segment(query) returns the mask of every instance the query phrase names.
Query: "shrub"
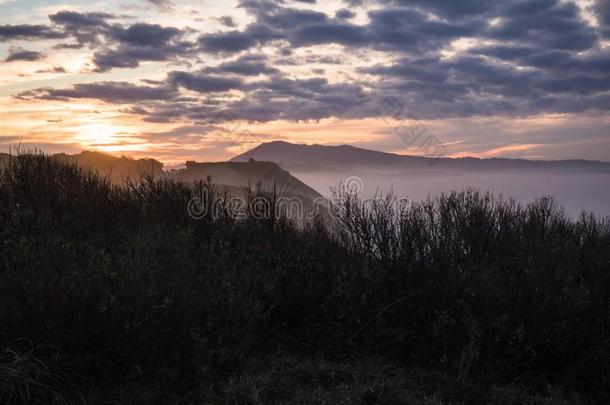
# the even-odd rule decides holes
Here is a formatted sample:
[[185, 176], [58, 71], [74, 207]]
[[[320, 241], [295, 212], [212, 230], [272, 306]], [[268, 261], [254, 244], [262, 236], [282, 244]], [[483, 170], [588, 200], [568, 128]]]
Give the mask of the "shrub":
[[[14, 156], [0, 174], [0, 324], [8, 342], [20, 339], [53, 346], [70, 361], [69, 372], [78, 384], [137, 377], [185, 388], [203, 375], [213, 379], [225, 377], [248, 356], [282, 350], [301, 356], [318, 355], [333, 361], [367, 355], [393, 359], [398, 364], [430, 367], [465, 379], [483, 377], [500, 381], [520, 380], [536, 385], [548, 382], [572, 385], [602, 393], [610, 378], [610, 223], [587, 213], [572, 221], [547, 197], [526, 206], [472, 190], [451, 193], [421, 202], [398, 201], [391, 195], [370, 202], [339, 190], [331, 209], [335, 220], [301, 227], [284, 218], [262, 218], [247, 211], [243, 221], [228, 216], [227, 198], [210, 180], [194, 184], [151, 178], [121, 186], [43, 155]], [[194, 220], [187, 211], [190, 200], [203, 196], [208, 202], [221, 201], [216, 210]], [[276, 199], [274, 191], [255, 187], [245, 191], [246, 198]]]

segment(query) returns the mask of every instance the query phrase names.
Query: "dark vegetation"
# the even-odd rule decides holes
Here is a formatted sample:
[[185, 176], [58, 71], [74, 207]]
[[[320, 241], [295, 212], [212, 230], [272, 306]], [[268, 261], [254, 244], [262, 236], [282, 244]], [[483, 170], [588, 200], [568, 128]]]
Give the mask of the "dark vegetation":
[[[330, 227], [317, 221], [301, 230], [285, 219], [252, 215], [238, 222], [222, 211], [195, 221], [186, 211], [189, 201], [207, 187], [209, 199], [217, 197], [213, 183], [188, 184], [154, 179], [119, 187], [98, 176], [41, 155], [19, 155], [8, 162], [0, 174], [0, 356], [0, 403], [261, 403], [438, 404], [489, 403], [506, 404], [607, 403], [610, 378], [610, 224], [587, 214], [572, 222], [546, 197], [527, 207], [470, 190], [419, 203], [398, 205], [391, 197], [366, 205], [353, 196], [339, 191], [334, 211], [339, 218]], [[250, 190], [246, 195], [267, 195], [264, 190]]]

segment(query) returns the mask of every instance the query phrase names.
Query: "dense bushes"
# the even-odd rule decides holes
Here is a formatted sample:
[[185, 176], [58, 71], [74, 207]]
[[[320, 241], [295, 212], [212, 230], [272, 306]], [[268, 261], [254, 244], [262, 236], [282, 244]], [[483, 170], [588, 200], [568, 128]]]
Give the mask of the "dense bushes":
[[378, 309], [392, 302], [363, 333], [371, 342], [395, 342], [394, 353], [431, 359], [443, 366], [457, 366], [460, 370], [472, 372], [483, 371], [507, 376], [558, 377], [576, 377], [601, 383], [610, 376], [605, 372], [610, 365], [610, 348], [608, 336], [610, 293], [610, 230], [608, 222], [585, 214], [574, 223], [548, 198], [542, 198], [524, 209], [513, 201], [506, 201], [473, 191], [466, 191], [419, 203], [396, 204], [392, 198], [365, 203], [350, 195], [343, 199], [338, 234], [346, 247], [356, 255], [369, 258], [372, 263], [367, 306], [376, 301]]
[[[194, 185], [154, 179], [118, 187], [97, 176], [40, 155], [23, 155], [13, 158], [0, 174], [0, 333], [1, 345], [10, 349], [21, 339], [53, 349], [62, 356], [62, 367], [79, 385], [106, 384], [126, 377], [169, 382], [186, 390], [197, 378], [226, 376], [244, 359], [255, 354], [285, 352], [304, 357], [319, 356], [335, 362], [361, 355], [392, 359], [396, 364], [424, 366], [463, 378], [482, 377], [498, 381], [519, 380], [535, 386], [549, 382], [573, 385], [601, 397], [610, 379], [610, 223], [585, 214], [577, 221], [570, 220], [546, 197], [526, 207], [471, 190], [417, 203], [399, 202], [391, 196], [367, 202], [339, 191], [330, 209], [335, 220], [328, 225], [317, 222], [301, 230], [284, 219], [274, 220], [249, 216], [239, 222], [220, 210], [193, 220], [186, 206], [205, 189], [209, 201], [223, 197], [209, 181]], [[0, 380], [0, 398], [15, 384]], [[261, 190], [251, 190], [245, 195], [273, 197]]]

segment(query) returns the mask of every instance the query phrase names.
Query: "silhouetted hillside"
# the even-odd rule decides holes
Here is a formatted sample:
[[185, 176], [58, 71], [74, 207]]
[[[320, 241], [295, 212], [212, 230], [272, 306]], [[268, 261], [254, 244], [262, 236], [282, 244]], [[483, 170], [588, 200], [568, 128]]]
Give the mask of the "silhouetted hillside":
[[384, 170], [423, 170], [429, 172], [456, 171], [503, 171], [536, 170], [582, 172], [597, 172], [610, 173], [610, 163], [604, 162], [580, 160], [569, 160], [549, 161], [499, 158], [483, 159], [469, 157], [465, 158], [431, 158], [416, 156], [409, 156], [364, 149], [347, 145], [333, 146], [294, 144], [281, 141], [277, 141], [262, 144], [230, 160], [241, 161], [251, 159], [272, 161], [280, 163], [282, 167], [288, 170], [310, 170], [350, 169], [379, 171]]
[[319, 193], [292, 175], [287, 171], [282, 169], [277, 163], [266, 161], [224, 162], [201, 162], [187, 161], [185, 169], [172, 172], [169, 176], [186, 181], [191, 181], [204, 180], [209, 177], [216, 183], [229, 186], [243, 187], [252, 186], [261, 181], [265, 188], [271, 188], [275, 185], [278, 191], [282, 193], [289, 193], [307, 198], [313, 200], [321, 196]]
[[52, 156], [61, 161], [71, 163], [75, 163], [82, 168], [89, 169], [100, 174], [102, 176], [109, 176], [113, 182], [123, 182], [126, 180], [139, 181], [145, 176], [151, 176], [156, 177], [162, 175], [163, 164], [154, 159], [147, 158], [139, 159], [134, 159], [123, 156], [117, 157], [100, 152], [90, 151], [84, 151], [80, 153], [72, 155], [64, 154], [56, 154]]
[[259, 190], [276, 194], [284, 200], [283, 208], [289, 217], [302, 224], [307, 215], [322, 210], [327, 211], [318, 202], [322, 197], [319, 193], [286, 171], [281, 169], [277, 163], [271, 162], [261, 162], [252, 160], [245, 162], [206, 162], [202, 163], [191, 161], [186, 162], [186, 168], [166, 173], [166, 177], [171, 180], [177, 180], [189, 183], [211, 180], [215, 185], [219, 192], [226, 193], [230, 196], [240, 198], [245, 196], [249, 190], [255, 188]]
[[[117, 157], [105, 153], [94, 151], [83, 151], [77, 154], [68, 154], [62, 153], [50, 155], [50, 158], [58, 160], [65, 163], [73, 163], [84, 169], [89, 170], [98, 174], [102, 177], [107, 177], [114, 183], [123, 183], [127, 180], [135, 181], [139, 181], [146, 176], [159, 177], [163, 172], [163, 164], [154, 159], [149, 158], [137, 159], [133, 159], [125, 156]], [[4, 153], [0, 153], [0, 166], [4, 166], [14, 155]]]

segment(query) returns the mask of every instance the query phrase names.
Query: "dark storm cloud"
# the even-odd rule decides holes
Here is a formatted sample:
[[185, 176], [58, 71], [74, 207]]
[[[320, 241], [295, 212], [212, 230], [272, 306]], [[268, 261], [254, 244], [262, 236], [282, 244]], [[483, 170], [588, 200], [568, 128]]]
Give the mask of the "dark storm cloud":
[[148, 116], [156, 120], [161, 116], [164, 121], [169, 121], [178, 119], [205, 122], [216, 124], [228, 121], [241, 120], [263, 122], [281, 119], [292, 120], [316, 120], [333, 116], [341, 116], [356, 104], [359, 87], [352, 85], [329, 85], [325, 79], [297, 80], [286, 79], [279, 81], [266, 81], [250, 86], [251, 92], [248, 97], [225, 104], [175, 103], [171, 105], [158, 103], [147, 110]]
[[276, 39], [280, 39], [283, 37], [280, 34], [276, 33], [267, 26], [262, 24], [251, 24], [243, 31], [236, 31], [238, 30], [203, 35], [199, 38], [199, 42], [203, 51], [210, 53], [233, 53], [240, 52]]
[[319, 24], [312, 24], [300, 27], [292, 32], [290, 38], [290, 42], [296, 46], [303, 46], [321, 44], [330, 44], [332, 43], [351, 46], [361, 45], [367, 43], [367, 35], [365, 30], [361, 27], [350, 24], [337, 22], [326, 22]]
[[610, 97], [606, 94], [596, 94], [598, 95], [590, 96], [574, 97], [568, 98], [561, 96], [546, 96], [531, 103], [531, 108], [536, 111], [551, 111], [557, 113], [578, 113], [591, 110], [602, 111], [606, 111], [610, 110]]
[[171, 27], [163, 27], [157, 24], [136, 23], [127, 28], [121, 27], [113, 27], [111, 35], [116, 40], [134, 46], [148, 46], [157, 47], [166, 45], [177, 37], [181, 36], [182, 33], [179, 29]]
[[318, 24], [326, 22], [328, 18], [326, 14], [321, 12], [309, 10], [277, 7], [272, 12], [258, 13], [258, 22], [269, 26], [273, 28], [287, 30], [295, 27], [313, 24]]
[[337, 11], [336, 10], [335, 17], [338, 19], [346, 19], [344, 20], [350, 19], [355, 17], [356, 15], [355, 13], [348, 9], [341, 9]]
[[0, 41], [22, 40], [45, 39], [60, 39], [65, 37], [64, 33], [52, 29], [44, 25], [33, 25], [23, 24], [21, 25], [0, 25]]
[[595, 4], [594, 9], [600, 28], [601, 35], [607, 39], [610, 39], [610, 3], [606, 0], [597, 0]]
[[412, 60], [406, 59], [396, 64], [388, 66], [384, 65], [359, 70], [363, 73], [367, 73], [382, 76], [387, 76], [402, 77], [418, 81], [427, 82], [445, 82], [449, 74], [448, 70], [441, 67], [439, 63], [438, 59], [420, 59]]
[[399, 8], [382, 9], [369, 12], [370, 23], [366, 25], [359, 25], [346, 22], [344, 18], [329, 18], [325, 13], [309, 10], [285, 8], [273, 2], [257, 1], [247, 1], [241, 3], [257, 20], [243, 31], [238, 30], [202, 35], [200, 41], [203, 50], [210, 53], [236, 53], [277, 40], [287, 41], [294, 47], [329, 44], [337, 44], [349, 46], [366, 46], [382, 50], [410, 51], [415, 50], [431, 50], [436, 49], [459, 37], [472, 36], [476, 31], [471, 24], [459, 24], [431, 20], [418, 10]]
[[[199, 40], [203, 51], [210, 53], [235, 53], [250, 49], [256, 46], [264, 45], [272, 41], [281, 40], [288, 41], [295, 45], [300, 42], [301, 46], [307, 42], [316, 43], [329, 43], [338, 36], [342, 36], [341, 32], [333, 32], [333, 26], [327, 26], [329, 20], [326, 14], [321, 12], [303, 9], [286, 8], [280, 5], [281, 2], [277, 2], [266, 0], [245, 0], [240, 2], [240, 7], [244, 8], [255, 17], [256, 22], [247, 26], [245, 30], [241, 31], [236, 30], [202, 35]], [[314, 26], [334, 37], [324, 41], [316, 37], [318, 33], [310, 31]], [[341, 30], [340, 26], [335, 30]]]
[[53, 24], [53, 28], [40, 25], [0, 26], [0, 39], [36, 39], [41, 38], [70, 39], [72, 42], [56, 45], [61, 48], [81, 48], [85, 46], [98, 50], [93, 54], [93, 62], [96, 66], [95, 70], [99, 72], [107, 71], [113, 68], [135, 68], [143, 61], [163, 61], [174, 60], [180, 57], [191, 56], [195, 50], [195, 44], [182, 40], [185, 32], [177, 28], [145, 23], [136, 23], [126, 26], [111, 22], [120, 18], [112, 14], [99, 12], [83, 13], [72, 11], [61, 11], [48, 16]]
[[[243, 90], [243, 98], [228, 102], [213, 98], [189, 99], [178, 97], [156, 102], [151, 96], [147, 99], [140, 97], [137, 102], [122, 111], [126, 113], [141, 115], [146, 122], [196, 122], [216, 125], [227, 121], [244, 120], [262, 122], [280, 119], [293, 120], [315, 120], [335, 116], [344, 116], [360, 106], [361, 88], [355, 84], [331, 84], [325, 78], [295, 79], [276, 77], [246, 84], [239, 80], [200, 73], [172, 72], [162, 88], [169, 86], [178, 86], [210, 96], [232, 90]], [[80, 96], [80, 92], [63, 91], [55, 94], [42, 94], [42, 97], [65, 97]], [[87, 89], [86, 95], [92, 96], [91, 89]]]
[[213, 34], [209, 34], [202, 36], [199, 40], [203, 50], [210, 53], [237, 52], [249, 49], [257, 44], [257, 40], [245, 32], [235, 31], [228, 32], [225, 32]]
[[[415, 9], [425, 13], [429, 12], [451, 21], [458, 19], [478, 28], [476, 32], [477, 37], [530, 44], [548, 49], [585, 50], [594, 46], [597, 40], [597, 34], [594, 28], [585, 23], [577, 6], [571, 2], [562, 2], [558, 0], [530, 0], [526, 1], [510, 0], [500, 2], [493, 0], [469, 0], [448, 2], [440, 0], [381, 0], [377, 3], [404, 6], [411, 10]], [[610, 7], [608, 1], [598, 0], [595, 7], [599, 19], [604, 20], [605, 15], [610, 22]], [[490, 20], [496, 17], [500, 18], [499, 23], [489, 28], [485, 28]]]
[[206, 72], [221, 74], [229, 73], [244, 76], [256, 76], [265, 74], [266, 75], [274, 74], [279, 72], [279, 70], [271, 67], [267, 64], [268, 57], [262, 55], [245, 55], [233, 61], [225, 62], [217, 66], [205, 69]]
[[362, 70], [366, 73], [400, 78], [406, 83], [422, 83], [426, 85], [437, 83], [442, 83], [447, 86], [448, 92], [452, 92], [456, 89], [448, 85], [458, 85], [466, 93], [474, 94], [487, 93], [509, 97], [516, 96], [531, 96], [532, 85], [541, 75], [534, 71], [523, 71], [504, 65], [494, 64], [483, 58], [465, 56], [445, 61], [434, 58], [414, 60], [405, 59], [389, 67], [381, 66]]
[[525, 66], [553, 72], [553, 74], [569, 72], [577, 72], [591, 74], [595, 74], [606, 73], [610, 71], [610, 50], [597, 50], [589, 52], [585, 55], [581, 56], [568, 51], [558, 50], [548, 50], [543, 48], [539, 48], [516, 46], [493, 46], [491, 47], [482, 47], [474, 48], [469, 51], [472, 54], [495, 58], [501, 61], [511, 62], [520, 66]]
[[44, 58], [44, 54], [41, 52], [33, 51], [29, 51], [22, 48], [9, 48], [9, 54], [5, 60], [5, 62], [22, 61], [36, 61]]
[[449, 71], [455, 78], [471, 82], [474, 90], [479, 85], [514, 86], [519, 83], [516, 81], [526, 81], [533, 76], [537, 75], [537, 72], [520, 70], [513, 67], [499, 64], [494, 64], [483, 58], [468, 56], [463, 56], [444, 62], [439, 62], [441, 67]]
[[[510, 0], [503, 2], [492, 0], [470, 0], [450, 2], [438, 0], [380, 0], [376, 2], [383, 6], [369, 12], [369, 23], [364, 25], [351, 24], [344, 21], [354, 15], [348, 10], [339, 10], [333, 20], [322, 12], [284, 7], [281, 2], [258, 0], [245, 0], [240, 5], [256, 18], [256, 25], [267, 28], [264, 36], [258, 36], [248, 30], [204, 35], [201, 40], [207, 52], [238, 52], [269, 41], [280, 39], [286, 40], [293, 46], [304, 46], [331, 43], [356, 46], [368, 46], [376, 49], [401, 52], [428, 52], [437, 50], [455, 39], [469, 37], [535, 45], [550, 50], [583, 50], [592, 48], [597, 40], [597, 31], [584, 22], [576, 4], [554, 0], [532, 0], [528, 1]], [[597, 5], [598, 14], [605, 17], [609, 14], [606, 6]], [[489, 26], [489, 22], [497, 16], [501, 19], [493, 26]], [[442, 18], [430, 18], [431, 13]]]
[[96, 83], [91, 83], [77, 84], [68, 89], [38, 89], [20, 93], [17, 97], [24, 99], [33, 98], [55, 100], [78, 99], [95, 99], [112, 103], [128, 103], [152, 100], [170, 100], [176, 98], [177, 94], [176, 89], [166, 86], [160, 86], [156, 87], [148, 86], [138, 86], [132, 83], [126, 82], [100, 82]]
[[[437, 58], [403, 59], [392, 65], [361, 69], [362, 73], [372, 74], [386, 79], [381, 88], [382, 93], [413, 100], [413, 108], [417, 109], [416, 100], [438, 100], [437, 107], [451, 102], [454, 114], [467, 114], [471, 115], [513, 113], [528, 115], [543, 112], [553, 112], [555, 108], [560, 108], [561, 112], [577, 112], [585, 110], [604, 110], [608, 104], [606, 94], [610, 89], [610, 70], [604, 69], [610, 65], [607, 55], [600, 54], [577, 58], [567, 56], [562, 52], [550, 54], [526, 47], [506, 48], [494, 48], [475, 49], [474, 54], [482, 53], [518, 62], [520, 69], [516, 65], [496, 63], [491, 59], [475, 56], [462, 56], [444, 60]], [[554, 61], [560, 63], [562, 68], [547, 68]], [[426, 114], [433, 112], [435, 108], [428, 104], [429, 108]], [[577, 101], [561, 101], [558, 97]], [[493, 103], [489, 100], [490, 96], [496, 99]], [[529, 63], [531, 68], [522, 68]], [[442, 109], [435, 113], [442, 115]]]
[[107, 34], [110, 26], [107, 20], [115, 18], [115, 16], [109, 13], [81, 13], [73, 11], [61, 11], [51, 15], [48, 18], [63, 31], [65, 36], [75, 39], [77, 43], [71, 44], [63, 44], [67, 47], [77, 48], [87, 45], [94, 45], [98, 44], [102, 36]]
[[107, 71], [113, 68], [135, 68], [143, 61], [167, 61], [191, 54], [194, 48], [192, 43], [180, 40], [183, 34], [181, 30], [171, 27], [165, 27], [155, 24], [136, 23], [126, 28], [118, 26], [111, 27], [108, 35], [111, 40], [119, 44], [113, 48], [106, 48], [94, 54], [93, 59], [98, 71]]
[[168, 75], [168, 82], [176, 86], [180, 86], [190, 90], [202, 93], [220, 92], [224, 92], [236, 89], [240, 89], [243, 85], [243, 83], [240, 79], [206, 74], [204, 73], [172, 72]]
[[540, 89], [544, 90], [548, 94], [555, 94], [559, 93], [583, 95], [593, 94], [603, 92], [610, 91], [610, 77], [594, 77], [582, 75], [577, 75], [567, 78], [543, 80], [539, 85]]
[[506, 9], [499, 24], [489, 29], [486, 34], [488, 38], [517, 42], [534, 44], [538, 47], [543, 47], [547, 49], [557, 49], [581, 51], [591, 48], [597, 42], [597, 36], [594, 29], [585, 24], [576, 5], [572, 3], [561, 3], [555, 0], [532, 0], [524, 3], [519, 3]]
[[100, 72], [104, 72], [114, 68], [134, 68], [139, 66], [142, 61], [168, 61], [187, 54], [192, 51], [192, 47], [190, 43], [183, 42], [175, 44], [161, 46], [157, 47], [151, 46], [142, 46], [120, 45], [119, 47], [111, 49], [105, 49], [94, 54], [93, 61], [96, 66], [96, 71]]
[[236, 22], [234, 20], [231, 16], [221, 16], [223, 17], [219, 17], [218, 20], [224, 26], [233, 28], [237, 26]]
[[[457, 1], [435, 0], [380, 0], [378, 3], [398, 6], [413, 7], [432, 12], [440, 16], [450, 18], [456, 18], [475, 17], [491, 13], [498, 10], [502, 2], [495, 0], [463, 0]], [[505, 0], [504, 3], [508, 2]]]
[[[478, 47], [470, 49], [469, 53], [476, 55], [483, 55], [500, 59], [507, 61], [521, 61], [531, 57], [542, 52], [546, 52], [546, 50], [525, 46], [516, 45], [516, 46], [499, 45], [497, 46], [490, 46]], [[560, 54], [570, 56], [569, 52], [561, 52]]]
[[274, 78], [252, 83], [246, 85], [247, 95], [240, 100], [227, 104], [225, 108], [236, 118], [252, 121], [268, 121], [281, 119], [290, 120], [316, 120], [336, 116], [345, 116], [350, 110], [359, 107], [361, 90], [360, 85], [344, 83], [331, 84], [325, 78], [297, 79], [274, 77]]
[[367, 28], [367, 37], [373, 47], [384, 50], [403, 51], [413, 51], [426, 52], [436, 50], [457, 38], [474, 36], [477, 32], [477, 28], [469, 23], [460, 23], [462, 24], [431, 20], [419, 11], [410, 9], [384, 9], [373, 11], [369, 13], [370, 22]]
[[66, 35], [75, 39], [77, 44], [63, 44], [67, 47], [77, 47], [88, 46], [102, 49], [94, 53], [93, 62], [99, 72], [107, 71], [113, 68], [135, 68], [143, 61], [165, 61], [189, 54], [193, 49], [193, 44], [181, 40], [184, 33], [179, 29], [172, 27], [166, 27], [156, 24], [138, 23], [128, 26], [107, 23], [107, 19], [114, 18], [112, 14], [100, 13], [89, 13], [83, 14], [75, 12], [65, 11], [49, 16], [51, 20], [57, 24], [63, 26]]
[[94, 12], [88, 13], [81, 13], [73, 11], [61, 11], [49, 16], [50, 20], [55, 23], [64, 26], [70, 30], [77, 30], [86, 27], [103, 26], [107, 25], [106, 19], [113, 19], [115, 16], [109, 13]]

